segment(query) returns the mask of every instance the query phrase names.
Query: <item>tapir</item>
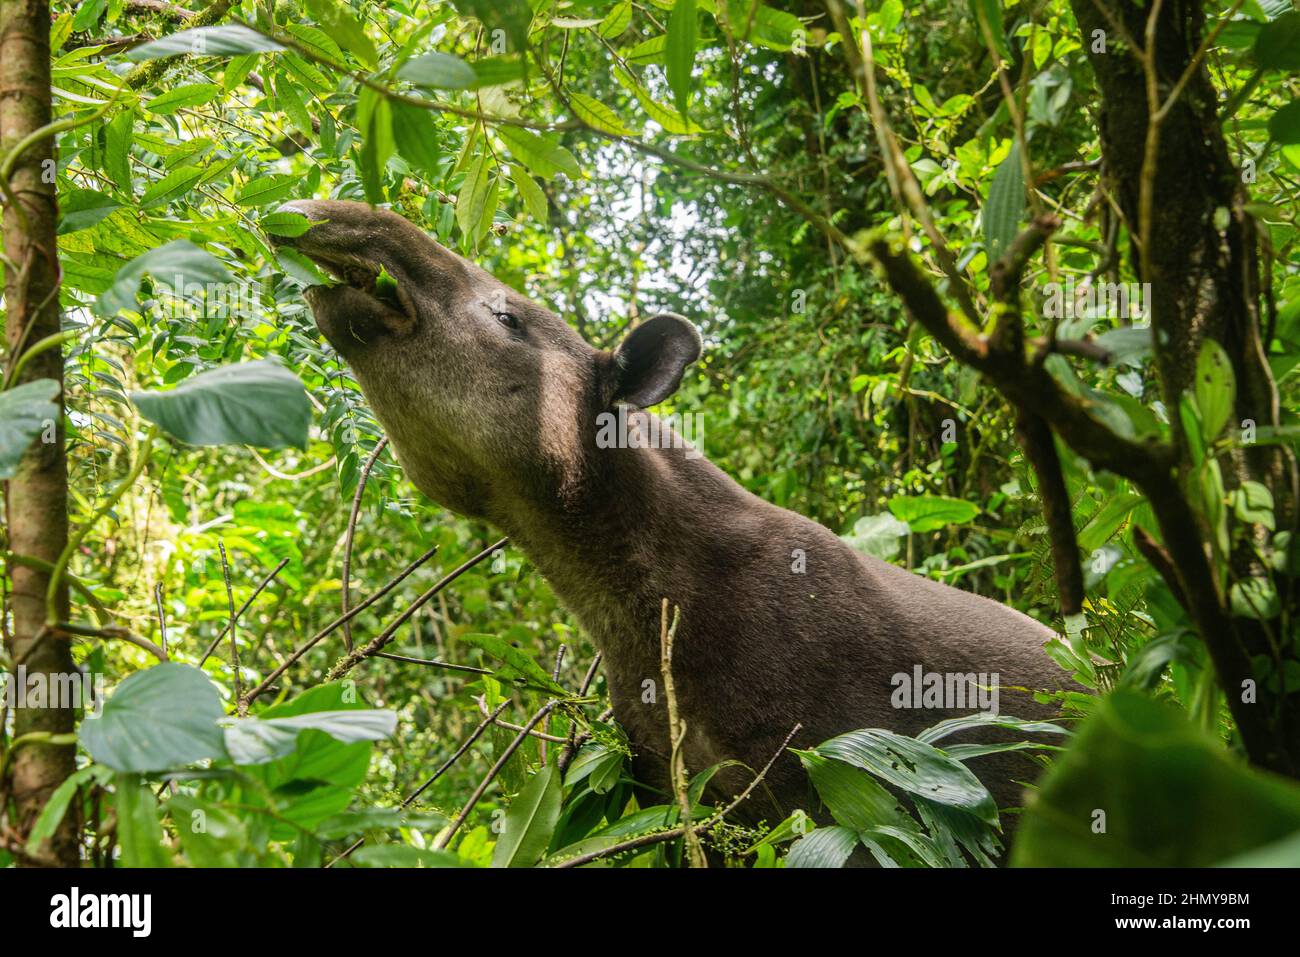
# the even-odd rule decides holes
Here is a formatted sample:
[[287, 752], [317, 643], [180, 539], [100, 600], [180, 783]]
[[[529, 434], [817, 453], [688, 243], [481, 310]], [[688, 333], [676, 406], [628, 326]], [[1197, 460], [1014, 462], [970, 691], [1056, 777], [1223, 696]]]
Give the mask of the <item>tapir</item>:
[[[735, 812], [742, 819], [776, 821], [793, 809], [821, 812], [805, 771], [790, 748], [808, 748], [856, 728], [882, 728], [909, 735], [973, 708], [935, 697], [928, 702], [900, 687], [900, 676], [971, 675], [995, 682], [1002, 714], [1039, 718], [1047, 714], [1031, 692], [1059, 689], [1068, 681], [1043, 649], [1055, 633], [1015, 610], [858, 552], [824, 526], [749, 493], [671, 429], [656, 427], [647, 409], [671, 397], [704, 345], [696, 326], [675, 313], [657, 314], [634, 326], [612, 352], [592, 347], [559, 316], [514, 290], [393, 212], [355, 202], [294, 200], [281, 210], [304, 214], [314, 225], [288, 243], [341, 280], [304, 292], [320, 331], [349, 365], [413, 485], [438, 505], [499, 527], [533, 562], [602, 653], [610, 701], [634, 751], [633, 773], [643, 786], [669, 793], [669, 720], [661, 667], [661, 604], [666, 598], [679, 615], [671, 666], [687, 768], [694, 773], [731, 760], [711, 781], [717, 795], [736, 794], [775, 757], [762, 783]], [[1034, 765], [1013, 752], [974, 757], [969, 765], [1003, 807], [1017, 806]], [[610, 421], [627, 423], [623, 434], [611, 436]]]

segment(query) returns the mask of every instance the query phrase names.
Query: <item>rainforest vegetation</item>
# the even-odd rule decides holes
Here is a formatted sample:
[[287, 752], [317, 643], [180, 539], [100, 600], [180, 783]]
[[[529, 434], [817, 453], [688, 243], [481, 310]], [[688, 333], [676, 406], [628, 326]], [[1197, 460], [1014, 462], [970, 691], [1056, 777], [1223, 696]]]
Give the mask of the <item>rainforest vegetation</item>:
[[[0, 866], [840, 866], [858, 848], [885, 866], [990, 866], [1004, 859], [1004, 822], [1019, 817], [1011, 865], [1300, 864], [1300, 499], [1295, 448], [1300, 436], [1300, 14], [1288, 0], [450, 0], [80, 0], [0, 0], [0, 185], [4, 206], [0, 475], [6, 502], [0, 537]], [[410, 485], [347, 366], [317, 332], [302, 289], [329, 280], [288, 243], [312, 224], [282, 204], [315, 197], [382, 204], [565, 318], [591, 345], [608, 349], [642, 318], [670, 309], [700, 326], [705, 353], [660, 412], [699, 415], [707, 457], [757, 496], [815, 519], [864, 552], [1020, 609], [1058, 633], [1045, 650], [1078, 681], [1051, 728], [1001, 716], [1041, 776], [1021, 808], [996, 808], [943, 724], [913, 738], [865, 728], [857, 760], [813, 748], [799, 753], [823, 804], [755, 827], [704, 794], [718, 767], [682, 767], [677, 794], [634, 793], [625, 733], [611, 717], [598, 651], [538, 572], [496, 529], [432, 505]]]

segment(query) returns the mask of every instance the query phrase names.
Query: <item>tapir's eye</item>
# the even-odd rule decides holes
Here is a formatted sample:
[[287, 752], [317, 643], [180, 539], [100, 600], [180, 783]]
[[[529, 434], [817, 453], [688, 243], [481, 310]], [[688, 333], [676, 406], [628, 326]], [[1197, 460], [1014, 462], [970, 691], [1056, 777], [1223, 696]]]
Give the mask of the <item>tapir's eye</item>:
[[521, 328], [522, 324], [518, 317], [513, 314], [506, 312], [496, 312], [494, 314], [498, 321], [513, 331], [517, 331]]

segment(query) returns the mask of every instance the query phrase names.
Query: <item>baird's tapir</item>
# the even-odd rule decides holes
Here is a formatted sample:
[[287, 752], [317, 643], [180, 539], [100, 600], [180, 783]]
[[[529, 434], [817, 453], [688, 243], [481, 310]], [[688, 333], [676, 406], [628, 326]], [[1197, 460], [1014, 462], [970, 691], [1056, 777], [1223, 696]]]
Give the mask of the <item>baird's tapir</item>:
[[[288, 243], [342, 280], [305, 292], [320, 331], [349, 364], [410, 480], [441, 506], [498, 526], [538, 567], [602, 652], [614, 714], [632, 739], [636, 780], [668, 789], [668, 717], [660, 676], [661, 600], [681, 608], [672, 671], [685, 733], [684, 758], [691, 773], [734, 758], [754, 771], [731, 766], [712, 780], [719, 794], [736, 793], [773, 757], [796, 722], [803, 727], [791, 745], [806, 748], [856, 728], [884, 728], [910, 735], [975, 705], [918, 707], [922, 696], [901, 689], [899, 676], [967, 675], [997, 682], [999, 711], [1025, 718], [1048, 715], [1030, 693], [1070, 684], [1042, 648], [1054, 633], [1018, 611], [859, 553], [818, 523], [755, 497], [642, 410], [671, 396], [703, 346], [693, 324], [676, 314], [660, 313], [638, 324], [612, 352], [592, 348], [563, 319], [512, 289], [393, 212], [347, 201], [293, 201], [281, 209], [306, 215], [315, 225]], [[818, 813], [817, 799], [797, 758], [786, 751], [737, 814], [774, 823], [795, 807]], [[1005, 752], [974, 758], [969, 764], [1002, 806], [1020, 806], [1021, 782], [1036, 769], [1022, 754]], [[632, 433], [611, 438], [611, 421]]]

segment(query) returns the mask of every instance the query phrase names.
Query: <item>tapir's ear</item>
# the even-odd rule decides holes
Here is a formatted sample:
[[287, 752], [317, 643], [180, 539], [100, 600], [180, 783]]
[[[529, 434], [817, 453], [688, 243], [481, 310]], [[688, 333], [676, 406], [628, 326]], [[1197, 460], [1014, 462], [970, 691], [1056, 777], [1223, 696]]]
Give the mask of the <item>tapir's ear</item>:
[[659, 313], [634, 328], [615, 351], [613, 374], [615, 379], [612, 400], [623, 401], [641, 408], [652, 406], [670, 396], [680, 384], [686, 366], [698, 359], [702, 350], [702, 338], [693, 323], [675, 313]]

